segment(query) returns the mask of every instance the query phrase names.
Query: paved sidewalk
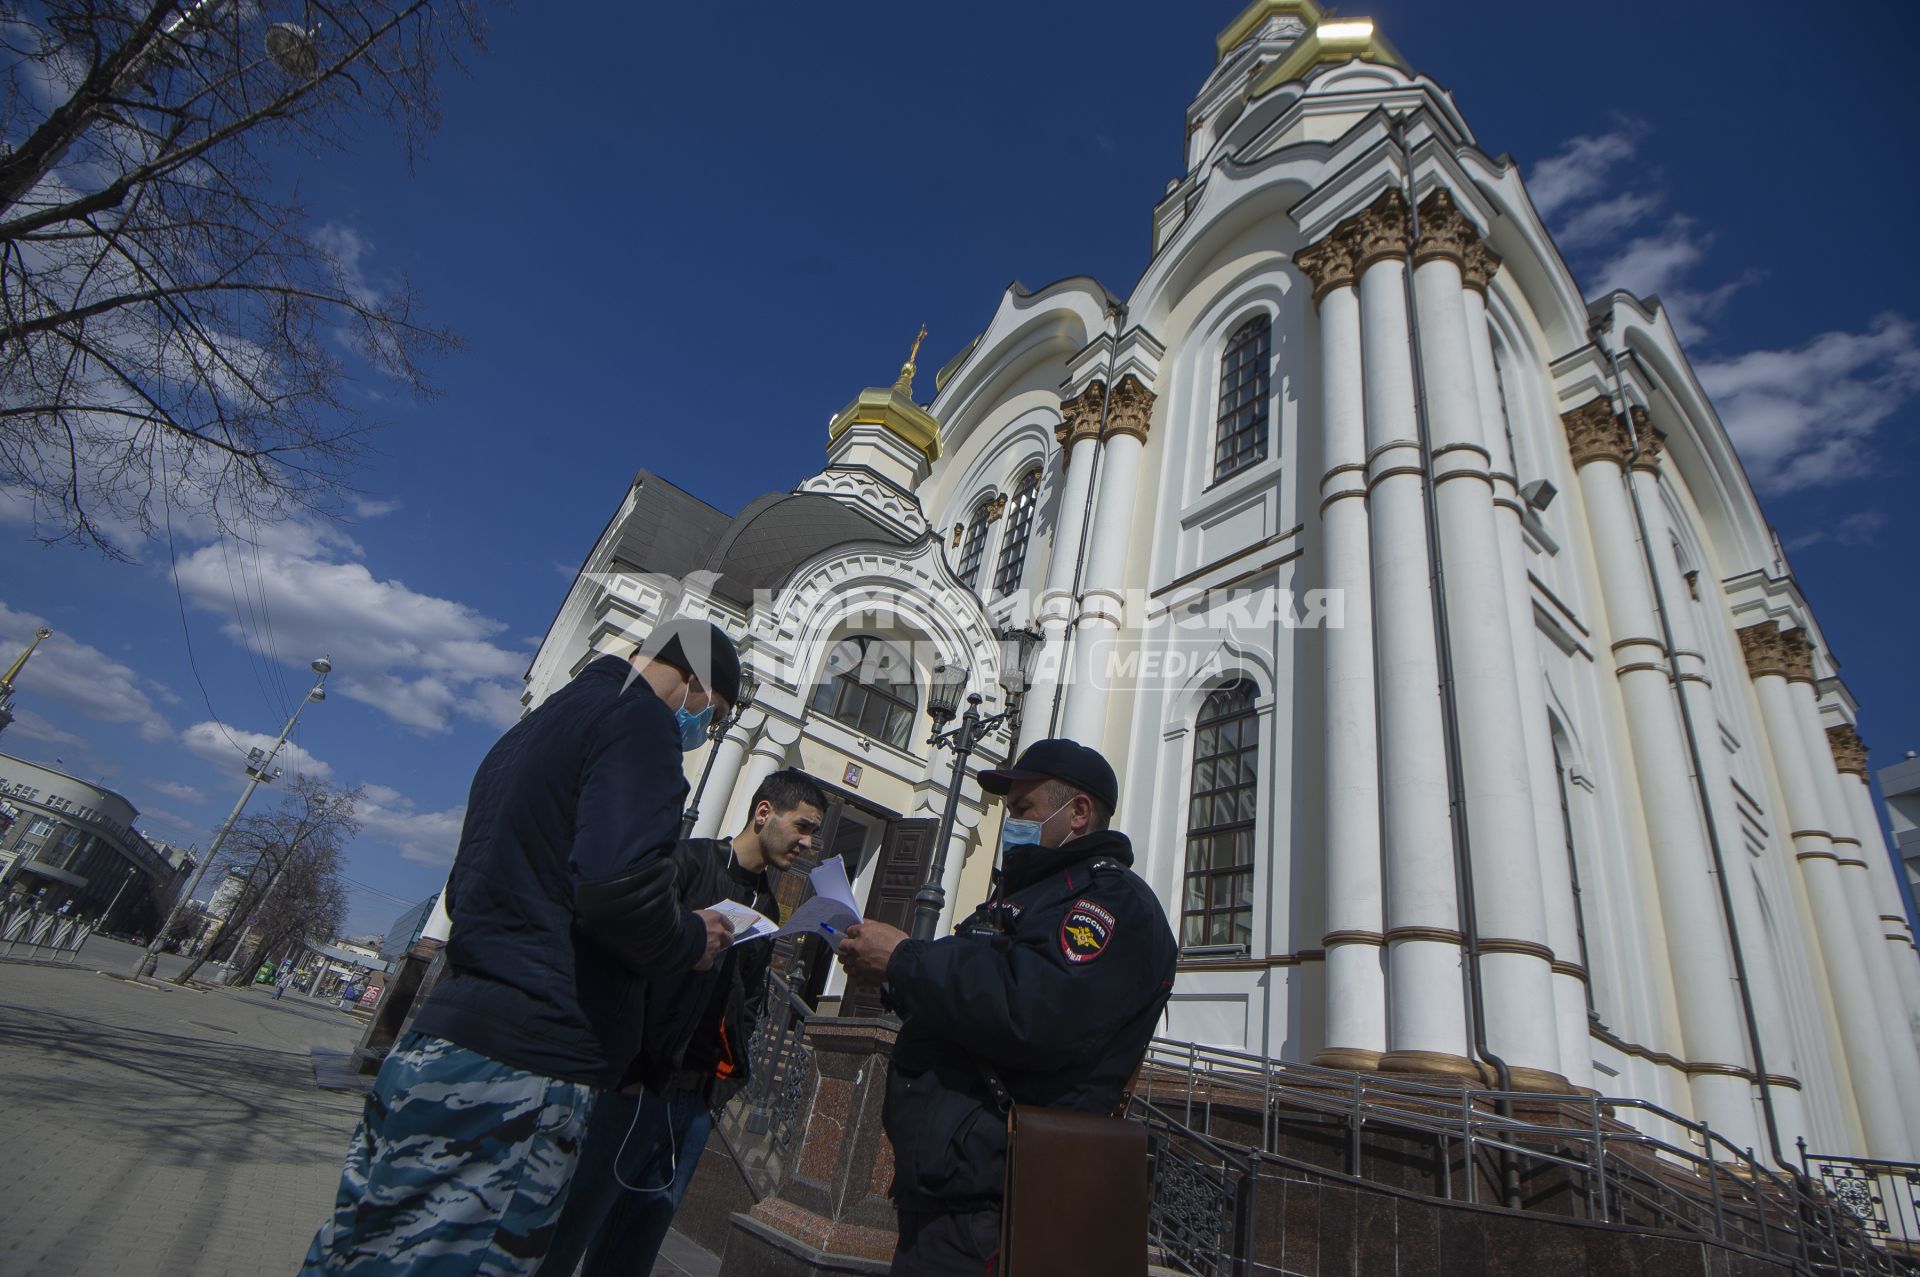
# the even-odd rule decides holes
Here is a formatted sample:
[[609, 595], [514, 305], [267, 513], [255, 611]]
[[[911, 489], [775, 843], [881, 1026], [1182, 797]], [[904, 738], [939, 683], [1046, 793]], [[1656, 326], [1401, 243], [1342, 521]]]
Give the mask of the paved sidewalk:
[[[313, 1050], [345, 1052], [357, 1042], [363, 1022], [324, 1003], [249, 991], [160, 989], [115, 978], [84, 966], [67, 969], [0, 961], [0, 1197], [0, 1272], [12, 1277], [252, 1277], [293, 1272], [333, 1195], [347, 1142], [359, 1115], [359, 1099], [314, 1085]], [[87, 951], [81, 962], [121, 970], [117, 960], [109, 964]]]

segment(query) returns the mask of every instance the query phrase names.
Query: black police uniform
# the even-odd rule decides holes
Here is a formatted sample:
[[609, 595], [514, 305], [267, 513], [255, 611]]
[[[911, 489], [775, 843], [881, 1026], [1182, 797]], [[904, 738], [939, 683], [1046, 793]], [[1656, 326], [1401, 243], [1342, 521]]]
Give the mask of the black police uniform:
[[[1178, 948], [1163, 908], [1147, 884], [1131, 871], [1132, 847], [1124, 834], [1101, 830], [1052, 849], [1031, 845], [1008, 850], [996, 895], [965, 920], [948, 939], [901, 942], [887, 971], [891, 1003], [904, 1020], [894, 1051], [882, 1119], [896, 1158], [892, 1194], [901, 1218], [902, 1248], [894, 1273], [979, 1272], [996, 1247], [1006, 1145], [1005, 1118], [990, 1093], [985, 1070], [996, 1072], [1017, 1103], [1101, 1113], [1113, 1111], [1144, 1054], [1171, 991]], [[917, 1234], [929, 1229], [945, 1235], [916, 1246]]]

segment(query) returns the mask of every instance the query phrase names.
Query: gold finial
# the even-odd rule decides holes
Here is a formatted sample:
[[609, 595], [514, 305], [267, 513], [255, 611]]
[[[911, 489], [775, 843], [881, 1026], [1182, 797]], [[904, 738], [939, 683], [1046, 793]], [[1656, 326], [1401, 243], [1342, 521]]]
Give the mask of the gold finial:
[[46, 639], [52, 636], [52, 631], [44, 626], [38, 628], [31, 643], [0, 679], [0, 688], [10, 688], [39, 644]]
[[917, 353], [927, 333], [927, 328], [923, 323], [913, 343], [907, 360], [902, 367], [894, 389], [911, 397], [913, 382], [916, 370]]

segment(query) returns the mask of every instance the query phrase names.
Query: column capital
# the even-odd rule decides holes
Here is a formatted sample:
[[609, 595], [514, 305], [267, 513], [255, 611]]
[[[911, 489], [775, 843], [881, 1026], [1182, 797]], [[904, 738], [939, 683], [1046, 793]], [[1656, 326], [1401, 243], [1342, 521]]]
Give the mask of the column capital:
[[1633, 468], [1657, 473], [1660, 459], [1664, 451], [1664, 441], [1661, 435], [1653, 429], [1645, 409], [1636, 405], [1629, 409], [1634, 434], [1639, 444], [1639, 455], [1633, 462]]
[[1864, 781], [1867, 777], [1868, 750], [1854, 725], [1845, 723], [1825, 729], [1837, 772], [1858, 776]]
[[1596, 460], [1612, 460], [1624, 467], [1632, 450], [1626, 428], [1605, 397], [1590, 400], [1563, 414], [1561, 420], [1567, 433], [1573, 464], [1576, 470]]
[[1501, 267], [1502, 259], [1488, 247], [1483, 240], [1475, 240], [1467, 249], [1462, 269], [1464, 286], [1485, 296], [1491, 279]]
[[1366, 210], [1342, 223], [1338, 230], [1349, 230], [1357, 238], [1355, 269], [1362, 274], [1376, 261], [1404, 257], [1410, 243], [1410, 224], [1409, 213], [1405, 200], [1396, 188], [1382, 193]]
[[1437, 188], [1419, 203], [1419, 238], [1414, 248], [1415, 266], [1429, 261], [1442, 259], [1451, 261], [1464, 271], [1470, 247], [1480, 242], [1479, 229], [1460, 211], [1450, 192], [1444, 188]]
[[1791, 682], [1803, 682], [1811, 685], [1815, 682], [1812, 667], [1813, 644], [1804, 629], [1796, 628], [1780, 632], [1787, 665], [1785, 677]]
[[1736, 632], [1750, 677], [1756, 679], [1767, 676], [1788, 677], [1790, 659], [1783, 638], [1783, 633], [1773, 621], [1767, 620], [1739, 628]]
[[1351, 222], [1343, 223], [1315, 244], [1301, 250], [1294, 255], [1294, 263], [1308, 278], [1313, 287], [1313, 299], [1316, 307], [1330, 291], [1343, 287], [1350, 287], [1356, 282], [1359, 237]]
[[1120, 379], [1114, 390], [1108, 415], [1109, 434], [1130, 436], [1144, 443], [1149, 432], [1151, 412], [1157, 397], [1130, 371]]
[[1061, 403], [1062, 422], [1055, 430], [1056, 440], [1064, 450], [1070, 451], [1080, 440], [1097, 438], [1107, 390], [1104, 381], [1096, 380], [1089, 383], [1080, 394]]

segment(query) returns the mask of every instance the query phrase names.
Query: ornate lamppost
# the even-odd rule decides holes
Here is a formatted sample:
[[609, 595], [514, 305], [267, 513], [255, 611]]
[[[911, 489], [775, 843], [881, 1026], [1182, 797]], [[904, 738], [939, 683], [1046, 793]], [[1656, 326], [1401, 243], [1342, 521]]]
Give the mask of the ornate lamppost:
[[680, 835], [683, 839], [689, 836], [698, 819], [700, 803], [718, 754], [721, 741], [753, 705], [758, 691], [758, 680], [750, 668], [742, 672], [738, 698], [725, 718], [711, 723], [708, 728], [709, 750], [698, 783], [683, 816]]
[[[928, 710], [936, 728], [927, 743], [953, 752], [953, 765], [929, 875], [916, 894], [910, 935], [916, 939], [933, 939], [945, 901], [943, 882], [949, 846], [969, 754], [1004, 724], [1010, 742], [1017, 739], [1020, 709], [1042, 641], [1042, 634], [1028, 627], [1010, 627], [1000, 632], [1002, 652], [1000, 683], [1006, 708], [994, 715], [981, 715], [982, 694], [965, 692], [971, 671], [962, 663], [939, 660], [932, 671]], [[966, 704], [964, 712], [958, 710], [964, 693]], [[957, 714], [960, 722], [947, 728]]]

